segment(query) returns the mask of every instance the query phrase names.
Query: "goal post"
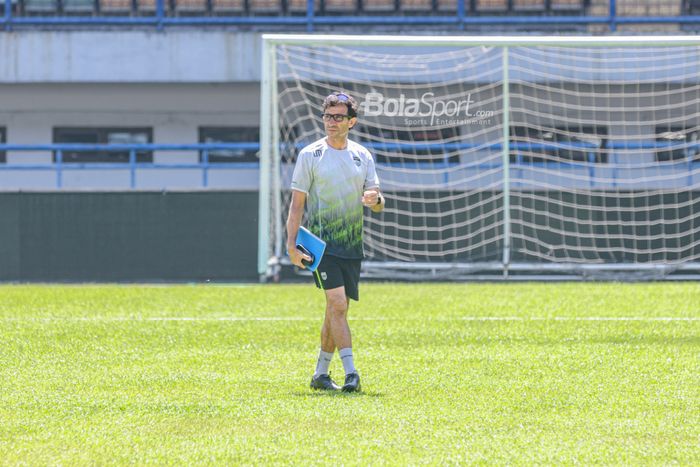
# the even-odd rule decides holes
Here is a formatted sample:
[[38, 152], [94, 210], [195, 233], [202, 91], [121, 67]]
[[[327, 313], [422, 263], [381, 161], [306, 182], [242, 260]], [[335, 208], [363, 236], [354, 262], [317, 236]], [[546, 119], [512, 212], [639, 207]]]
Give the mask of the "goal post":
[[320, 105], [325, 96], [338, 89], [349, 93], [360, 102], [359, 122], [349, 136], [372, 151], [388, 205], [381, 214], [367, 214], [364, 227], [365, 255], [363, 274], [372, 277], [407, 280], [481, 278], [613, 278], [618, 279], [687, 278], [700, 273], [700, 38], [692, 36], [576, 37], [501, 36], [497, 37], [284, 35], [266, 34], [262, 39], [260, 188], [258, 273], [265, 279], [290, 263], [285, 253], [285, 222], [290, 199], [290, 180], [298, 150], [324, 136]]

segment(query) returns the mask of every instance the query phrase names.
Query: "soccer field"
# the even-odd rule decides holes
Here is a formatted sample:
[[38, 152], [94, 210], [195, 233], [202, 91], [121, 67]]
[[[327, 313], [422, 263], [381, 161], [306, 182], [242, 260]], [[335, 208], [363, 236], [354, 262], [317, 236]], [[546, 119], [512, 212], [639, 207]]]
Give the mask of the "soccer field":
[[[350, 304], [350, 323], [364, 392], [355, 395], [312, 392], [308, 386], [315, 363], [324, 301], [312, 285], [218, 286], [0, 286], [0, 464], [210, 464], [456, 464], [467, 463], [700, 464], [700, 286], [696, 283], [619, 284], [615, 283], [519, 284], [362, 284], [360, 302]], [[336, 353], [330, 372], [342, 380], [342, 367]]]

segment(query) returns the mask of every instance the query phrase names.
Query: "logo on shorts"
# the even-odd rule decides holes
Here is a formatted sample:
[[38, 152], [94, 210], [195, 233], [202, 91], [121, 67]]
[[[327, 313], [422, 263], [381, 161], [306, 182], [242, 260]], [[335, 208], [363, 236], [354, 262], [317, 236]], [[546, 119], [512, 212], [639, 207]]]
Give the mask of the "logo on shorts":
[[321, 276], [324, 281], [327, 280], [327, 273], [325, 272], [321, 272]]
[[359, 157], [357, 156], [353, 156], [353, 158], [354, 162], [357, 167], [360, 167], [361, 163], [361, 161]]

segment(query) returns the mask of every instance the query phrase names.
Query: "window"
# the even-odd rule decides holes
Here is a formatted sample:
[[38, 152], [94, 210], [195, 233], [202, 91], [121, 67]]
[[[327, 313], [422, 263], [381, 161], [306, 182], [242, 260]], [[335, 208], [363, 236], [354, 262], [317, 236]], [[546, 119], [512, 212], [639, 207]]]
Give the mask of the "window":
[[[102, 144], [147, 144], [152, 143], [152, 128], [108, 128], [62, 127], [54, 129], [53, 139], [55, 143]], [[63, 163], [129, 163], [129, 150], [126, 151], [63, 151]], [[136, 162], [149, 163], [153, 162], [153, 151], [136, 151]], [[57, 155], [54, 153], [54, 163]]]
[[[0, 144], [5, 144], [6, 142], [6, 128], [4, 127], [0, 127]], [[5, 151], [0, 151], [0, 163], [6, 163], [6, 155]]]
[[[366, 144], [374, 156], [377, 163], [442, 163], [446, 162], [455, 163], [459, 162], [459, 156], [454, 149], [446, 149], [444, 145], [446, 141], [453, 142], [458, 142], [458, 131], [457, 127], [437, 128], [424, 128], [412, 130], [398, 130], [367, 126], [361, 129], [359, 133], [363, 135], [361, 143]], [[401, 150], [382, 148], [384, 142], [391, 144], [407, 143]], [[410, 146], [418, 142], [423, 146], [414, 149]]]
[[661, 126], [656, 126], [656, 142], [681, 146], [681, 147], [668, 150], [657, 149], [655, 153], [657, 162], [682, 161], [689, 160], [696, 161], [700, 161], [700, 151], [698, 147], [693, 145], [698, 142], [698, 134], [700, 130], [696, 127], [692, 128]]
[[[518, 148], [510, 153], [510, 161], [514, 163], [556, 163], [579, 162], [607, 163], [609, 155], [604, 151], [607, 146], [607, 127], [601, 126], [573, 126], [553, 128], [520, 126], [510, 128], [511, 142], [516, 144]], [[579, 149], [548, 146], [548, 144], [569, 144]]]
[[[199, 142], [207, 144], [222, 143], [259, 143], [260, 132], [258, 127], [199, 127]], [[233, 162], [237, 163], [248, 162], [258, 162], [257, 150], [253, 149], [237, 149], [225, 150], [220, 149], [209, 151], [208, 155], [210, 163], [220, 163]], [[200, 161], [203, 161], [203, 153], [200, 151]]]

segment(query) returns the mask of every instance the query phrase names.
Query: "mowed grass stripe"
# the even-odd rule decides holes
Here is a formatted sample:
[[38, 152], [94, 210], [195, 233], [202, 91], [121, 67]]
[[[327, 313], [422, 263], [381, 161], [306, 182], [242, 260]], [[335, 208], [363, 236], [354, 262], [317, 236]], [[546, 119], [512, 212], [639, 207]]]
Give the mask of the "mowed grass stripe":
[[[97, 322], [148, 322], [171, 321], [193, 322], [258, 321], [262, 322], [275, 321], [318, 321], [319, 317], [287, 316], [265, 316], [261, 317], [249, 316], [211, 317], [170, 317], [166, 316], [150, 317], [126, 316], [122, 317], [108, 316], [85, 316], [83, 317], [46, 317], [42, 318], [24, 317], [18, 317], [0, 318], [0, 321], [37, 321], [49, 323], [54, 322], [76, 321]], [[623, 321], [658, 322], [691, 322], [700, 321], [700, 317], [649, 317], [639, 316], [617, 317], [605, 317], [601, 316], [577, 317], [556, 316], [551, 317], [481, 316], [457, 316], [449, 318], [417, 318], [355, 317], [349, 316], [349, 321], [378, 321], [395, 320], [409, 321], [413, 320], [448, 321], [514, 321], [518, 322], [533, 321]]]

